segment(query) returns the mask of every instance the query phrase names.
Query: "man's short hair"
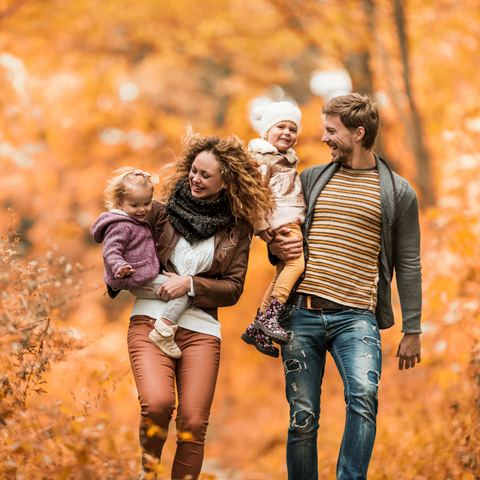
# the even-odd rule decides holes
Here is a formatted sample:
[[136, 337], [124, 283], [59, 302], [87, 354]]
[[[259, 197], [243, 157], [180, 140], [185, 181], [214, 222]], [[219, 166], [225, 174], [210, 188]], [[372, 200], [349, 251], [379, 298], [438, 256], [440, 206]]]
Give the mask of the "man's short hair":
[[362, 146], [368, 150], [373, 150], [379, 127], [380, 121], [378, 110], [372, 99], [371, 95], [361, 95], [356, 93], [346, 95], [338, 96], [328, 100], [323, 106], [321, 113], [327, 115], [339, 116], [342, 124], [351, 131], [355, 130], [359, 127], [363, 127], [365, 131], [365, 135], [362, 139]]

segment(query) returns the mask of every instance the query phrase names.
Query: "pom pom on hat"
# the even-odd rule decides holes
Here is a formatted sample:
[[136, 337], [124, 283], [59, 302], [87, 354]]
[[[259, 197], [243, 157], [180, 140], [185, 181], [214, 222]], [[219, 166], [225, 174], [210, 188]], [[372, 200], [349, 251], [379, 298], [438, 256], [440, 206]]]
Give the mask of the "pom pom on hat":
[[255, 120], [260, 120], [261, 123], [260, 128], [260, 134], [263, 139], [265, 139], [269, 130], [275, 125], [283, 121], [291, 121], [297, 126], [298, 132], [300, 132], [301, 126], [301, 120], [302, 114], [298, 107], [288, 102], [274, 102], [268, 105], [260, 105], [255, 107], [252, 111], [252, 115]]
[[252, 114], [253, 118], [258, 121], [261, 121], [262, 117], [263, 114], [266, 108], [266, 105], [259, 105], [254, 108], [253, 107]]

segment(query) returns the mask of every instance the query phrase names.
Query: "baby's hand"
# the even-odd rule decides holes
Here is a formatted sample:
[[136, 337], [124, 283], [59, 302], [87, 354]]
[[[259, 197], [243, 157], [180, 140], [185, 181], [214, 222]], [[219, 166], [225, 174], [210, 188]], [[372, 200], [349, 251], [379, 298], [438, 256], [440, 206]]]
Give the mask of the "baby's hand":
[[121, 267], [117, 274], [117, 278], [123, 278], [131, 275], [136, 272], [135, 271], [130, 265], [126, 265], [122, 267]]
[[271, 228], [269, 228], [259, 233], [260, 238], [267, 243], [269, 243], [273, 240], [274, 236], [273, 232]]

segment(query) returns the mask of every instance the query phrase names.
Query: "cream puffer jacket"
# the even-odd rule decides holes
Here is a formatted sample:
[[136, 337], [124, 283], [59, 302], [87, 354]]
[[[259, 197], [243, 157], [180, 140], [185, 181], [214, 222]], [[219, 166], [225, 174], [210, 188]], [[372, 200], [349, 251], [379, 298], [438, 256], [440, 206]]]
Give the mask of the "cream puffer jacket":
[[306, 205], [302, 190], [302, 186], [296, 166], [299, 161], [294, 152], [291, 148], [285, 153], [280, 153], [270, 142], [260, 139], [254, 139], [249, 144], [249, 150], [253, 155], [257, 162], [264, 184], [269, 186], [276, 206], [276, 210], [259, 224], [255, 226], [255, 235], [269, 228], [276, 229], [288, 224], [295, 223], [300, 224], [304, 222]]

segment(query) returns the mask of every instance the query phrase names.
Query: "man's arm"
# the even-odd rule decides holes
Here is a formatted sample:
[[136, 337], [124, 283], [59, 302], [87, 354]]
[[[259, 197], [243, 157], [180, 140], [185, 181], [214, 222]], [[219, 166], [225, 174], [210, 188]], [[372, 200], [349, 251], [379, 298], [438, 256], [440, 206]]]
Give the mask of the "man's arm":
[[268, 245], [269, 253], [269, 258], [272, 264], [276, 265], [280, 259], [286, 261], [299, 258], [303, 250], [303, 244], [301, 238], [287, 238], [285, 235], [291, 230], [286, 227], [282, 227], [276, 230], [274, 238]]
[[403, 371], [403, 368], [407, 369], [415, 367], [416, 363], [421, 363], [421, 342], [419, 333], [405, 334], [399, 344], [397, 352], [395, 356], [399, 359], [399, 369]]
[[418, 202], [413, 188], [409, 185], [409, 190], [399, 206], [399, 215], [395, 227], [395, 253], [396, 257], [395, 272], [402, 313], [402, 331], [404, 335], [400, 342], [396, 356], [399, 360], [399, 370], [412, 368], [421, 361], [421, 343], [420, 339], [421, 329], [422, 289], [420, 255], [420, 230], [419, 223]]

